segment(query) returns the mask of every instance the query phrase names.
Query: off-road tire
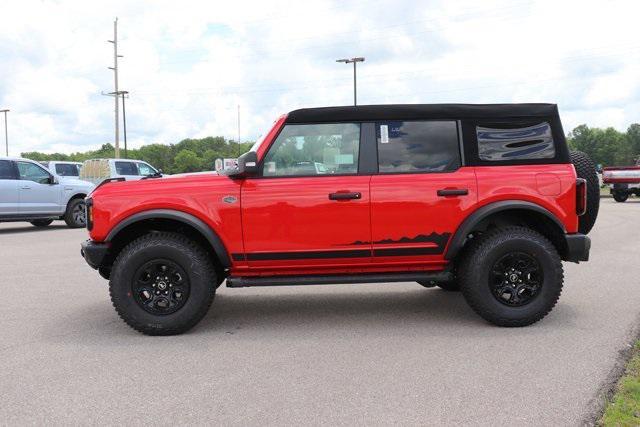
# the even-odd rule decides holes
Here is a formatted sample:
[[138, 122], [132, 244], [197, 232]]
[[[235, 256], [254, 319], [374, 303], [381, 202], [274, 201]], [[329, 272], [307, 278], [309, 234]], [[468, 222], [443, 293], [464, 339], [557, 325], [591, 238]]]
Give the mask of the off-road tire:
[[579, 224], [578, 231], [583, 234], [588, 234], [593, 227], [596, 221], [599, 209], [600, 201], [600, 187], [595, 165], [588, 155], [579, 151], [573, 151], [569, 153], [571, 161], [576, 171], [577, 176], [586, 180], [587, 188], [587, 202], [586, 211], [583, 215], [579, 217]]
[[[119, 316], [132, 328], [146, 335], [173, 335], [185, 332], [195, 326], [206, 314], [214, 298], [217, 280], [213, 263], [205, 250], [195, 242], [180, 234], [169, 232], [159, 232], [145, 235], [128, 244], [118, 255], [111, 271], [109, 287], [112, 302]], [[160, 315], [150, 313], [142, 308], [133, 296], [132, 286], [136, 272], [143, 264], [156, 259], [169, 260], [182, 268], [186, 273], [190, 286], [189, 294], [183, 306], [173, 313]]]
[[[468, 251], [461, 260], [457, 270], [463, 295], [473, 310], [484, 319], [498, 326], [509, 327], [518, 327], [530, 325], [540, 320], [548, 314], [555, 305], [561, 293], [563, 284], [563, 268], [560, 256], [552, 243], [542, 235], [526, 227], [511, 226], [492, 230], [472, 240]], [[489, 281], [490, 272], [496, 261], [505, 255], [514, 252], [520, 252], [532, 256], [539, 264], [542, 270], [542, 284], [536, 296], [526, 305], [515, 307], [505, 305], [496, 298], [491, 290]]]
[[39, 220], [35, 220], [30, 222], [33, 226], [38, 227], [46, 227], [50, 225], [53, 221], [52, 219], [41, 219]]
[[86, 213], [83, 213], [80, 217], [78, 210], [81, 209], [84, 211], [84, 199], [80, 198], [76, 198], [71, 200], [68, 204], [64, 216], [64, 220], [68, 227], [73, 228], [82, 228], [86, 226]]
[[626, 202], [629, 196], [630, 195], [626, 192], [620, 192], [614, 191], [613, 194], [612, 194], [615, 201], [621, 203]]
[[446, 291], [451, 292], [456, 292], [460, 291], [460, 284], [456, 281], [452, 280], [452, 281], [432, 283], [428, 281], [418, 281], [418, 283], [426, 288], [430, 288], [436, 286]]

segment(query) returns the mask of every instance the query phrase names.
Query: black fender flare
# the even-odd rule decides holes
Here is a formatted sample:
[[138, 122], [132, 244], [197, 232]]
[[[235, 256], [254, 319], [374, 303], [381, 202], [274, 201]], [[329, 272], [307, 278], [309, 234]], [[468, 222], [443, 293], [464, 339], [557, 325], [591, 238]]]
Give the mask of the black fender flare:
[[154, 209], [137, 213], [119, 222], [107, 235], [105, 242], [109, 242], [121, 231], [128, 226], [140, 221], [159, 218], [176, 220], [192, 227], [202, 234], [211, 245], [223, 268], [229, 268], [231, 264], [228, 252], [219, 236], [205, 223], [198, 218], [192, 215], [178, 210], [162, 209]]
[[527, 210], [542, 214], [559, 227], [563, 234], [566, 234], [566, 229], [560, 220], [551, 212], [545, 208], [534, 203], [520, 200], [508, 200], [502, 201], [494, 202], [479, 208], [466, 218], [458, 228], [455, 233], [449, 244], [444, 258], [448, 260], [454, 259], [462, 248], [468, 236], [477, 224], [491, 215], [502, 211], [513, 210]]

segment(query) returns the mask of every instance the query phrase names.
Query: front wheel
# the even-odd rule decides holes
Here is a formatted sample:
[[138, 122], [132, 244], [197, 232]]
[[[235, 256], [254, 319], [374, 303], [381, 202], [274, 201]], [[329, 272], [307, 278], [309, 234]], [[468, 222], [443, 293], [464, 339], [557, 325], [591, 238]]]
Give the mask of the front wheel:
[[195, 326], [206, 314], [214, 298], [217, 280], [213, 263], [206, 251], [193, 241], [178, 233], [162, 232], [144, 235], [127, 245], [117, 257], [110, 274], [110, 293], [113, 304], [120, 317], [132, 328], [147, 335], [171, 335], [183, 333]]
[[512, 226], [493, 230], [471, 242], [471, 246], [463, 259], [458, 270], [463, 295], [473, 310], [487, 321], [499, 326], [515, 327], [533, 324], [547, 315], [555, 305], [561, 293], [563, 284], [563, 269], [560, 256], [551, 242], [540, 234], [528, 228]]

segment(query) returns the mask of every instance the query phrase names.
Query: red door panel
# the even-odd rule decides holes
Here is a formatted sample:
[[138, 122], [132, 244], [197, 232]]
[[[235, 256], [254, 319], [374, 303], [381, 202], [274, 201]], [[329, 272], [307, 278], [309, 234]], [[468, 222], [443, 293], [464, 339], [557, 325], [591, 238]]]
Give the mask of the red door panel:
[[[420, 266], [426, 269], [440, 267], [445, 264], [444, 253], [449, 240], [460, 224], [474, 209], [477, 202], [477, 188], [474, 168], [464, 167], [454, 172], [447, 173], [385, 174], [373, 176], [371, 180], [372, 222], [372, 241], [374, 266], [406, 266], [414, 269]], [[438, 190], [447, 190], [442, 195], [438, 195]], [[448, 191], [451, 190], [466, 190], [466, 194], [462, 191]]]
[[[303, 270], [321, 266], [324, 270], [333, 268], [344, 272], [347, 267], [367, 265], [371, 262], [369, 194], [370, 176], [357, 176], [288, 177], [248, 179], [243, 183], [241, 197], [245, 258], [251, 270], [283, 274], [301, 274]], [[337, 194], [334, 199], [330, 200], [330, 194]]]

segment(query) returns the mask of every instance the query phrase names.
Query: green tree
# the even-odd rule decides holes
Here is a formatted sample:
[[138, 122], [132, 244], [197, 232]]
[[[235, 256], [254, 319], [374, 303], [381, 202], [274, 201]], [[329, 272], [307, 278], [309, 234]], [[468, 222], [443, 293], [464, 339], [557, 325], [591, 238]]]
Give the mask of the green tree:
[[179, 151], [175, 158], [175, 165], [172, 173], [196, 172], [202, 170], [202, 162], [196, 153], [188, 149], [184, 149]]

